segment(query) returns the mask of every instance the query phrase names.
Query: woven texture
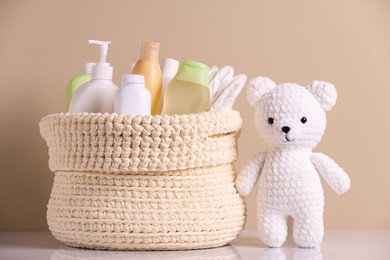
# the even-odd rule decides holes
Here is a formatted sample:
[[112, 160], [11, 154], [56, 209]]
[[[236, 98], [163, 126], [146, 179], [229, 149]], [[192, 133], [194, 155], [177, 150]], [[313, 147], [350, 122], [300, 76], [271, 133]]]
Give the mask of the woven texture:
[[324, 195], [318, 171], [335, 191], [339, 194], [346, 192], [350, 186], [350, 181], [348, 176], [334, 161], [324, 154], [311, 152], [312, 150], [322, 138], [326, 127], [326, 111], [329, 111], [336, 102], [337, 94], [333, 85], [320, 81], [313, 81], [307, 88], [291, 83], [276, 85], [270, 78], [259, 77], [251, 80], [248, 90], [248, 100], [255, 109], [255, 121], [259, 134], [268, 146], [267, 151], [256, 156], [244, 167], [237, 179], [236, 186], [239, 192], [245, 196], [251, 191], [258, 179], [257, 212], [258, 231], [261, 240], [270, 247], [280, 247], [284, 242], [287, 236], [287, 216], [294, 217], [294, 225], [293, 234], [295, 242], [301, 247], [317, 247], [322, 241], [324, 230], [323, 219]]
[[186, 115], [162, 116], [119, 116], [115, 114], [90, 114], [86, 113], [74, 114], [58, 114], [50, 115], [42, 119], [40, 123], [41, 136], [46, 140], [49, 150], [49, 166], [52, 171], [64, 170], [68, 171], [77, 170], [99, 172], [128, 173], [136, 171], [158, 171], [175, 170], [223, 164], [233, 162], [237, 158], [236, 136], [242, 125], [242, 120], [238, 112], [229, 110]]
[[170, 250], [207, 248], [225, 245], [238, 236], [243, 227], [245, 221], [243, 200], [234, 187], [236, 175], [233, 163], [237, 157], [237, 139], [242, 123], [240, 113], [229, 110], [188, 115], [162, 116], [119, 116], [115, 114], [60, 114], [50, 115], [42, 119], [40, 123], [41, 136], [46, 140], [49, 150], [49, 167], [55, 174], [54, 184], [48, 206], [47, 217], [49, 228], [56, 238], [70, 246], [100, 249], [131, 250]]

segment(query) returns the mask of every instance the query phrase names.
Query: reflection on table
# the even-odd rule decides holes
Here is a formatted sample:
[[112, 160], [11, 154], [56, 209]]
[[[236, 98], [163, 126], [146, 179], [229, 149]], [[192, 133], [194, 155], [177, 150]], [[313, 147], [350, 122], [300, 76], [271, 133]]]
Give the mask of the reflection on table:
[[236, 260], [241, 259], [237, 250], [230, 245], [221, 247], [209, 249], [196, 250], [174, 251], [110, 251], [96, 250], [80, 249], [68, 247], [65, 246], [55, 250], [50, 260], [114, 260], [119, 259], [124, 260], [128, 259], [135, 260], [139, 259], [146, 260], [158, 259], [159, 260], [180, 260], [184, 259], [188, 260], [193, 259], [197, 259], [206, 260], [211, 259]]

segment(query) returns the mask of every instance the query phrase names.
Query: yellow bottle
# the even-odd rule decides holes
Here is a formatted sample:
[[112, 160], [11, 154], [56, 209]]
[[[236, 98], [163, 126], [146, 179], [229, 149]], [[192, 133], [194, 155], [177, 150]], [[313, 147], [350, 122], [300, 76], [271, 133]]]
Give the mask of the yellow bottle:
[[207, 65], [194, 61], [186, 60], [181, 63], [179, 70], [176, 75], [169, 84], [166, 90], [165, 90], [162, 114], [184, 114], [197, 113], [209, 110], [210, 104], [210, 91], [208, 86], [209, 80], [209, 69]]
[[155, 115], [160, 113], [160, 103], [162, 87], [162, 77], [161, 68], [158, 61], [159, 53], [159, 48], [160, 44], [156, 42], [143, 42], [141, 47], [140, 54], [140, 58], [135, 65], [132, 71], [132, 74], [139, 74], [144, 75], [145, 79], [146, 87], [150, 92], [151, 96], [151, 114]]

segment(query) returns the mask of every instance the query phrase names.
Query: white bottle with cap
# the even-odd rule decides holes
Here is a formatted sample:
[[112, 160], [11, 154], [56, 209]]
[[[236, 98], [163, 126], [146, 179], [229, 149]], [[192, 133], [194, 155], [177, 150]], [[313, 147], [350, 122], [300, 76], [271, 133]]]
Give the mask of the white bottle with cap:
[[93, 40], [89, 40], [89, 44], [96, 44], [100, 46], [100, 61], [95, 64], [92, 68], [92, 80], [80, 86], [74, 95], [70, 103], [69, 112], [74, 113], [78, 112], [97, 113], [114, 113], [114, 108], [115, 96], [118, 88], [112, 80], [113, 72], [113, 67], [108, 63], [106, 61], [108, 46], [111, 42]]
[[122, 76], [122, 82], [121, 87], [116, 94], [115, 103], [115, 113], [119, 114], [132, 115], [151, 115], [151, 95], [149, 91], [145, 86], [145, 79], [143, 75], [133, 74], [126, 74]]
[[162, 62], [162, 88], [161, 101], [160, 103], [161, 107], [160, 111], [161, 111], [163, 106], [164, 96], [165, 90], [168, 85], [172, 79], [173, 79], [177, 72], [179, 67], [179, 61], [176, 60], [171, 58], [164, 58]]

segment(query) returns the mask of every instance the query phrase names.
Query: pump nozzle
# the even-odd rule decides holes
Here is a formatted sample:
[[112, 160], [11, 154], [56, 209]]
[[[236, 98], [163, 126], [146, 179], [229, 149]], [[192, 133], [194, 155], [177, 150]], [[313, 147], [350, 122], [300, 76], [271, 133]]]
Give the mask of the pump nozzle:
[[96, 63], [97, 64], [92, 67], [92, 78], [95, 79], [112, 79], [113, 69], [113, 68], [110, 64], [106, 62], [108, 47], [108, 45], [112, 42], [106, 41], [92, 40], [88, 40], [89, 44], [95, 44], [99, 45], [100, 49], [100, 61]]
[[96, 44], [100, 46], [100, 62], [102, 63], [106, 63], [107, 53], [108, 49], [108, 45], [112, 42], [108, 41], [90, 40], [89, 39], [89, 44]]

